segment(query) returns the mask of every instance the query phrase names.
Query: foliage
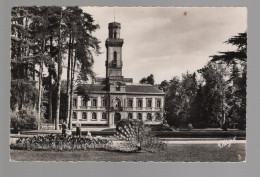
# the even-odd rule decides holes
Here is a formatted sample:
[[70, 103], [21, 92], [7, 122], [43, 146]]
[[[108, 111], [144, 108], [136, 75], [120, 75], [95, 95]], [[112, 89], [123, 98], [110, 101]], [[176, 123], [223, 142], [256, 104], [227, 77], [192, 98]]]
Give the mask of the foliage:
[[163, 80], [160, 84], [156, 85], [158, 88], [164, 92], [167, 92], [167, 90], [169, 86], [169, 82], [167, 80]]
[[182, 80], [178, 79], [180, 78], [175, 77], [169, 82], [169, 86], [167, 89], [166, 95], [165, 102], [166, 119], [169, 124], [170, 125], [179, 127], [180, 126], [182, 127], [187, 125], [191, 120], [192, 114], [192, 108], [191, 106], [194, 101], [195, 97], [197, 93], [197, 84], [196, 75], [195, 73], [191, 74], [187, 73], [182, 75]]
[[37, 115], [35, 111], [29, 108], [26, 109], [24, 108], [18, 111], [12, 111], [10, 114], [11, 124], [10, 122], [11, 127], [13, 127], [17, 132], [20, 129], [36, 129], [38, 124], [38, 122]]
[[111, 151], [132, 152], [136, 152], [137, 148], [132, 146], [132, 144], [128, 141], [118, 141], [113, 137], [81, 137], [81, 138], [74, 136], [68, 135], [70, 136], [56, 135], [44, 135], [42, 136], [37, 136], [25, 138], [20, 137], [16, 142], [10, 145], [10, 148], [13, 149], [37, 150], [60, 151], [69, 151], [88, 150], [92, 149], [107, 150]]
[[12, 149], [16, 149], [37, 150], [45, 150], [64, 151], [80, 150], [95, 149], [109, 149], [109, 142], [110, 140], [103, 138], [81, 138], [73, 136], [67, 136], [67, 137], [60, 135], [47, 135], [43, 136], [37, 136], [26, 138], [19, 138], [16, 142], [15, 144], [11, 144], [10, 146]]
[[136, 120], [131, 120], [125, 119], [127, 120], [121, 120], [117, 125], [116, 129], [117, 133], [116, 132], [115, 138], [120, 141], [123, 141], [128, 143], [128, 147], [132, 148], [136, 148], [139, 150], [144, 150], [152, 152], [161, 151], [165, 148], [166, 145], [153, 136], [152, 136], [150, 127], [145, 126], [142, 121]]
[[221, 52], [219, 52], [219, 55], [215, 55], [211, 56], [213, 62], [218, 62], [225, 63], [228, 65], [232, 64], [236, 64], [239, 61], [243, 62], [247, 62], [247, 34], [246, 32], [244, 33], [240, 33], [236, 36], [232, 37], [225, 42], [225, 43], [237, 46], [237, 50], [233, 51]]
[[[33, 107], [38, 110], [38, 115], [42, 114], [42, 107], [48, 107], [48, 113], [43, 114], [45, 118], [49, 118], [50, 122], [54, 118], [60, 119], [63, 115], [59, 116], [60, 109], [60, 87], [62, 68], [63, 60], [67, 57], [73, 61], [73, 65], [67, 69], [73, 71], [73, 75], [76, 69], [77, 80], [87, 80], [87, 75], [94, 75], [92, 70], [93, 62], [93, 53], [99, 54], [99, 40], [91, 34], [100, 27], [94, 23], [94, 19], [90, 14], [86, 13], [79, 7], [68, 7], [64, 8], [55, 6], [50, 7], [44, 6], [39, 7], [33, 6], [29, 7], [13, 7], [11, 13], [11, 100], [11, 110], [19, 109], [20, 110], [24, 107]], [[47, 70], [47, 74], [42, 82], [41, 77]], [[61, 111], [67, 113], [66, 108]], [[73, 43], [70, 42], [73, 37]], [[69, 101], [66, 98], [65, 102]], [[51, 113], [53, 109], [54, 114]]]
[[247, 78], [247, 32], [244, 33], [240, 33], [236, 36], [229, 38], [225, 43], [233, 45], [237, 47], [236, 51], [219, 52], [219, 55], [215, 55], [211, 56], [213, 62], [223, 63], [229, 70], [229, 75], [228, 84], [229, 82], [228, 88], [229, 94], [226, 96], [229, 98], [227, 102], [228, 107], [229, 107], [227, 115], [231, 120], [232, 123], [238, 123], [238, 129], [246, 129], [246, 92], [247, 82], [246, 84]]
[[151, 74], [147, 77], [145, 77], [140, 80], [139, 83], [144, 84], [149, 84], [154, 85], [154, 83], [155, 83], [153, 74]]
[[205, 82], [204, 89], [204, 105], [203, 112], [202, 116], [206, 118], [207, 118], [207, 125], [210, 127], [220, 127], [224, 124], [227, 111], [228, 107], [227, 106], [226, 101], [227, 84], [224, 78], [227, 74], [226, 72], [226, 68], [224, 67], [220, 64], [213, 63], [211, 62], [203, 68], [202, 69], [198, 71], [202, 76]]
[[194, 128], [221, 127], [224, 129], [229, 128], [234, 128], [235, 123], [239, 129], [246, 129], [246, 102], [247, 58], [247, 33], [240, 33], [236, 36], [232, 37], [224, 43], [233, 45], [237, 47], [237, 49], [233, 51], [221, 52], [217, 55], [209, 56], [213, 59], [202, 68], [197, 71], [199, 74], [199, 80], [197, 80], [196, 75], [187, 73], [182, 75], [182, 78], [174, 77], [169, 81], [164, 81], [156, 87], [166, 92], [165, 103], [165, 117], [170, 126], [189, 128], [187, 126], [190, 122]]

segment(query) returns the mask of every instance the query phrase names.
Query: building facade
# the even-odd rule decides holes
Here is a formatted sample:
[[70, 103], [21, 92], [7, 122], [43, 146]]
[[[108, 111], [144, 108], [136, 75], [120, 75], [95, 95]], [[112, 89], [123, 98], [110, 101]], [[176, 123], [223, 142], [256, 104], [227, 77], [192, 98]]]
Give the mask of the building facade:
[[113, 22], [108, 25], [109, 34], [105, 44], [106, 46], [106, 60], [105, 64], [106, 68], [106, 78], [96, 78], [95, 82], [91, 84], [84, 84], [84, 88], [90, 97], [90, 101], [86, 101], [74, 90], [72, 124], [75, 124], [75, 121], [80, 120], [83, 127], [105, 127], [114, 128], [117, 122], [123, 119], [138, 119], [144, 121], [145, 124], [162, 124], [163, 120], [164, 105], [165, 93], [152, 85], [146, 84], [134, 84], [132, 78], [125, 78], [122, 74], [123, 61], [122, 60], [122, 47], [124, 42], [120, 35], [121, 23]]

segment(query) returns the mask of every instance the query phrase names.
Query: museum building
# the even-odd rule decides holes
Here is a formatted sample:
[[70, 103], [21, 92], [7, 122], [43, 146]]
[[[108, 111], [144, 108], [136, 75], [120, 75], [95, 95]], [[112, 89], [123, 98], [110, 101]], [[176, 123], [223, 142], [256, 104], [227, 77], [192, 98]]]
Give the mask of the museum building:
[[76, 90], [74, 90], [73, 97], [73, 103], [72, 124], [75, 124], [75, 121], [79, 120], [83, 127], [105, 127], [114, 128], [117, 122], [123, 119], [137, 119], [141, 120], [146, 124], [156, 125], [157, 124], [162, 124], [163, 120], [164, 106], [165, 93], [154, 86], [149, 84], [134, 84], [132, 78], [125, 78], [122, 75], [123, 60], [122, 62], [122, 48], [124, 41], [120, 36], [121, 23], [113, 22], [108, 25], [109, 34], [105, 44], [106, 48], [106, 60], [105, 64], [106, 68], [106, 78], [96, 78], [94, 83], [88, 84], [83, 84], [90, 98], [89, 101], [84, 101], [83, 97], [78, 94]]

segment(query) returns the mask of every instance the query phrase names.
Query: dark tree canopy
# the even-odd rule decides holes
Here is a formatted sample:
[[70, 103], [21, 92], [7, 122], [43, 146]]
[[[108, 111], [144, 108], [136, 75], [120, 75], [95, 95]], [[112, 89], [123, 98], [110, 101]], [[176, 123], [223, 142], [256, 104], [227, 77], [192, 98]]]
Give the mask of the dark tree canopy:
[[149, 84], [154, 85], [154, 83], [155, 83], [153, 74], [151, 74], [147, 77], [145, 77], [140, 80], [139, 83], [144, 84]]

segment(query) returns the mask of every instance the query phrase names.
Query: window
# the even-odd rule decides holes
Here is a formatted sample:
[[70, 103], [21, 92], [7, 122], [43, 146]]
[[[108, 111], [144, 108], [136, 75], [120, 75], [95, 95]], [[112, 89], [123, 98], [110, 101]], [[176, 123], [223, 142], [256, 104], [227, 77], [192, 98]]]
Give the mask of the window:
[[108, 99], [104, 98], [102, 100], [102, 106], [105, 107], [107, 106], [107, 100]]
[[97, 120], [97, 115], [94, 111], [92, 114], [92, 120]]
[[161, 119], [160, 113], [156, 113], [156, 121], [160, 121]]
[[161, 106], [161, 101], [162, 100], [158, 99], [156, 105], [157, 108], [160, 108]]
[[142, 114], [140, 113], [138, 113], [137, 118], [138, 120], [142, 120]]
[[102, 120], [106, 120], [107, 118], [106, 117], [106, 113], [104, 111], [102, 114]]
[[127, 107], [132, 108], [133, 106], [133, 99], [128, 99], [127, 103]]
[[137, 107], [140, 108], [142, 107], [142, 101], [143, 100], [139, 99], [137, 101]]
[[152, 100], [151, 99], [147, 99], [146, 106], [147, 108], [151, 108], [152, 106]]
[[114, 51], [113, 56], [113, 63], [116, 64], [117, 64], [117, 53], [118, 52]]
[[133, 117], [132, 113], [128, 113], [128, 119], [132, 119]]
[[77, 99], [75, 97], [73, 100], [73, 107], [77, 107]]
[[97, 100], [98, 99], [94, 98], [92, 100], [92, 107], [97, 107]]
[[83, 112], [82, 115], [82, 119], [85, 120], [87, 119], [87, 115], [86, 112]]
[[84, 98], [82, 98], [82, 106], [86, 107], [87, 105], [87, 101], [84, 100]]
[[75, 112], [73, 112], [72, 119], [77, 119], [77, 113]]
[[116, 84], [116, 91], [120, 91], [120, 85], [118, 84]]
[[117, 38], [117, 34], [118, 33], [114, 32], [114, 38]]
[[121, 103], [120, 99], [116, 98], [115, 101], [115, 107], [121, 107]]
[[148, 113], [147, 116], [147, 121], [152, 121], [152, 117], [150, 113]]

